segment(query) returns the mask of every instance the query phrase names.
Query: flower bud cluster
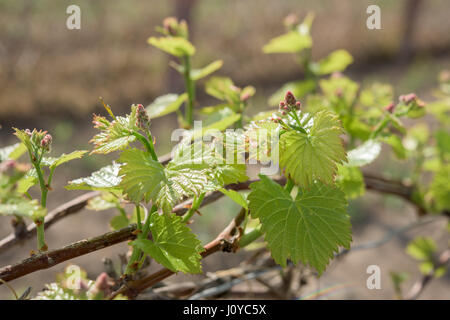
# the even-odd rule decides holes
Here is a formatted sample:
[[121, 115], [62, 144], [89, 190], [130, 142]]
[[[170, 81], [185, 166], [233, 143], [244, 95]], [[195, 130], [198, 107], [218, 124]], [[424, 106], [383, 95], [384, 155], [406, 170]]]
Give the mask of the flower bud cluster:
[[414, 101], [417, 101], [417, 95], [413, 93], [412, 93], [405, 95], [401, 95], [399, 98], [400, 102], [402, 102], [406, 104], [408, 104]]
[[40, 143], [42, 148], [47, 152], [51, 151], [50, 150], [51, 145], [52, 141], [52, 136], [50, 134], [46, 134], [43, 139], [42, 139]]
[[163, 20], [163, 28], [164, 32], [163, 33], [169, 36], [180, 37], [187, 38], [188, 36], [188, 28], [187, 24], [185, 20], [182, 20], [178, 21], [177, 18], [173, 17], [169, 17]]
[[139, 128], [145, 131], [148, 131], [150, 128], [150, 119], [146, 111], [146, 110], [142, 104], [138, 104], [136, 110], [137, 117], [136, 124]]
[[279, 110], [282, 115], [284, 116], [288, 114], [289, 112], [293, 111], [300, 110], [301, 106], [301, 102], [297, 101], [295, 97], [291, 91], [288, 91], [285, 96], [284, 100], [280, 102], [279, 106]]
[[386, 111], [392, 114], [394, 112], [396, 104], [395, 106], [394, 102], [392, 102], [390, 103], [386, 106], [384, 108]]

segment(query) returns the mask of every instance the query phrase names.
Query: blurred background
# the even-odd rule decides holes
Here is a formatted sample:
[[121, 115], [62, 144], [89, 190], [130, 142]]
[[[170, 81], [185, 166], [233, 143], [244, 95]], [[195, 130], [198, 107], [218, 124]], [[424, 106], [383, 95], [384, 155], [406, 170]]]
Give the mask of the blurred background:
[[[395, 96], [415, 91], [423, 100], [432, 99], [432, 89], [437, 87], [438, 71], [450, 68], [450, 2], [446, 0], [357, 1], [353, 0], [174, 0], [58, 1], [0, 0], [0, 147], [15, 143], [11, 127], [46, 129], [53, 135], [54, 154], [80, 149], [92, 149], [88, 142], [94, 133], [91, 123], [93, 113], [105, 114], [98, 97], [111, 105], [116, 114], [126, 113], [132, 103], [150, 104], [158, 95], [183, 92], [183, 81], [168, 66], [169, 56], [147, 44], [147, 37], [156, 34], [155, 28], [167, 15], [183, 18], [189, 22], [191, 40], [197, 49], [192, 67], [200, 67], [217, 59], [224, 60], [224, 66], [215, 74], [231, 77], [237, 86], [254, 85], [257, 91], [249, 110], [251, 114], [270, 109], [266, 99], [284, 83], [302, 77], [293, 56], [280, 54], [268, 55], [262, 53], [261, 47], [270, 39], [284, 33], [283, 19], [292, 12], [302, 18], [312, 10], [316, 16], [312, 30], [314, 60], [320, 59], [333, 50], [343, 48], [350, 52], [356, 60], [345, 73], [366, 85], [377, 80], [394, 84]], [[368, 299], [393, 298], [394, 290], [389, 279], [389, 271], [406, 271], [412, 275], [405, 285], [407, 289], [420, 274], [416, 264], [404, 251], [405, 245], [418, 234], [432, 234], [437, 225], [430, 224], [395, 237], [389, 244], [375, 249], [356, 252], [334, 262], [320, 279], [305, 286], [304, 295], [338, 284], [352, 284], [329, 294], [326, 298]], [[379, 238], [386, 233], [415, 219], [414, 209], [398, 199], [367, 192], [365, 196], [351, 203], [355, 245]], [[70, 217], [48, 230], [47, 237], [51, 249], [108, 231], [112, 212], [85, 211]], [[67, 181], [83, 176], [109, 163], [117, 155], [105, 156], [93, 155], [59, 168], [49, 198], [49, 210], [82, 193], [64, 190]], [[206, 242], [225, 226], [237, 208], [229, 199], [224, 199], [202, 210], [203, 214], [192, 227], [201, 234], [201, 240]], [[125, 243], [74, 260], [94, 279], [103, 269], [101, 258], [106, 257], [114, 259], [128, 247]], [[169, 134], [178, 126], [174, 114], [152, 122], [152, 130], [157, 139], [157, 151], [161, 156], [171, 149]], [[67, 263], [28, 276], [10, 283], [20, 291], [32, 285], [34, 294], [54, 279], [55, 273], [62, 271]], [[398, 176], [407, 169], [397, 160], [385, 161], [389, 150], [383, 150], [383, 155], [368, 169], [389, 176]], [[204, 268], [208, 271], [228, 268], [238, 264], [246, 252], [231, 256], [224, 253], [205, 260]], [[439, 281], [434, 281], [424, 293], [423, 298], [450, 299], [450, 279], [448, 275]], [[25, 258], [36, 243], [31, 239], [20, 247], [0, 255], [0, 266], [13, 263]], [[368, 290], [365, 285], [367, 277], [366, 266], [377, 263], [382, 269], [382, 290]], [[382, 30], [368, 30], [366, 26], [366, 9], [371, 3], [381, 6]], [[66, 7], [76, 3], [81, 9], [81, 30], [66, 29]], [[198, 106], [205, 106], [210, 102], [203, 89], [203, 81], [198, 82]], [[0, 218], [0, 238], [11, 233], [10, 218]], [[5, 286], [0, 286], [0, 298], [11, 298], [10, 293]], [[183, 276], [168, 279], [173, 282], [196, 276]], [[241, 289], [252, 285], [244, 282]]]

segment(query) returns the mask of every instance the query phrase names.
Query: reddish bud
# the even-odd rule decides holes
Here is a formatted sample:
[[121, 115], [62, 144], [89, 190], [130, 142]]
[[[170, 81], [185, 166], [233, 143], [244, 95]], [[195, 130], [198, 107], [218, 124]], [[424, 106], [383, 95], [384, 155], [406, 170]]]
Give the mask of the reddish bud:
[[344, 75], [340, 72], [336, 71], [337, 72], [333, 72], [331, 76], [331, 78], [336, 79], [344, 77], [342, 76]]
[[384, 109], [390, 113], [394, 113], [393, 112], [395, 108], [395, 105], [392, 101], [391, 103], [384, 107]]
[[294, 106], [296, 102], [296, 99], [294, 95], [291, 91], [287, 91], [285, 96], [285, 100], [284, 100], [287, 105], [290, 106]]
[[406, 103], [404, 104], [409, 104], [411, 102], [415, 100], [417, 100], [417, 95], [413, 93], [412, 93], [405, 95], [401, 95], [399, 98], [400, 101]]
[[137, 119], [136, 122], [136, 126], [143, 130], [149, 130], [150, 126], [150, 119], [143, 105], [142, 104], [138, 104], [136, 108]]
[[292, 13], [287, 16], [286, 16], [284, 20], [284, 24], [287, 28], [291, 29], [295, 27], [299, 22], [298, 18], [294, 13], [293, 15]]
[[241, 100], [243, 102], [247, 100], [251, 97], [250, 93], [247, 92], [243, 94], [242, 93]]
[[302, 105], [300, 101], [297, 101], [295, 105], [297, 110], [300, 110], [301, 106]]
[[41, 147], [45, 150], [49, 152], [52, 141], [52, 136], [50, 134], [46, 134], [42, 140], [41, 141]]

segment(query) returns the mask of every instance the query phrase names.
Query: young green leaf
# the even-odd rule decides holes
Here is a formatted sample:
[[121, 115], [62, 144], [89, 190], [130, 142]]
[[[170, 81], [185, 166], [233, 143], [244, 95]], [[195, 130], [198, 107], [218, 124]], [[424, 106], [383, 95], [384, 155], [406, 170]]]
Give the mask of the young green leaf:
[[169, 114], [178, 110], [182, 104], [186, 101], [187, 97], [187, 93], [181, 95], [173, 94], [168, 94], [159, 97], [154, 100], [150, 105], [146, 107], [147, 115], [152, 119], [160, 117]]
[[164, 171], [164, 167], [158, 162], [153, 160], [148, 154], [147, 152], [134, 148], [123, 151], [118, 160], [119, 162], [123, 163], [118, 174], [123, 177], [120, 185], [130, 200], [137, 203], [144, 199], [147, 203], [151, 199], [155, 199], [164, 184], [168, 182]]
[[15, 198], [7, 200], [6, 203], [0, 203], [0, 215], [15, 215], [29, 218], [33, 220], [37, 220], [37, 219], [45, 217], [47, 210], [39, 205], [38, 200], [31, 200], [24, 198], [15, 197]]
[[433, 256], [437, 249], [436, 243], [432, 238], [424, 237], [418, 237], [410, 242], [406, 248], [406, 252], [412, 257], [420, 261], [432, 260]]
[[27, 151], [26, 146], [22, 143], [16, 143], [16, 144], [2, 148], [0, 148], [0, 163], [7, 160], [15, 160], [17, 159]]
[[248, 209], [248, 205], [246, 200], [244, 196], [240, 193], [234, 190], [230, 190], [222, 188], [222, 189], [218, 190], [221, 192], [236, 203], [242, 207], [246, 209]]
[[16, 189], [19, 194], [23, 194], [27, 192], [30, 188], [37, 184], [38, 184], [38, 176], [35, 168], [32, 168], [20, 179], [17, 182], [17, 189]]
[[292, 178], [296, 184], [303, 187], [311, 185], [316, 180], [320, 180], [327, 184], [333, 183], [335, 173], [337, 169], [337, 165], [346, 161], [346, 155], [340, 135], [344, 133], [337, 116], [327, 111], [319, 111], [314, 116], [308, 115], [304, 116], [301, 121], [303, 126], [306, 130], [307, 134], [295, 130], [291, 130], [281, 135], [280, 142], [280, 166], [286, 170], [286, 175]]
[[134, 240], [131, 244], [149, 255], [159, 263], [174, 272], [181, 271], [185, 273], [201, 273], [201, 257], [200, 253], [204, 251], [204, 249], [200, 242], [186, 225], [181, 220], [182, 218], [173, 214], [165, 215], [159, 215], [155, 212], [151, 215], [150, 229], [153, 240], [143, 239]]
[[441, 167], [435, 174], [432, 182], [430, 187], [430, 191], [433, 197], [437, 210], [449, 210], [450, 208], [450, 164], [446, 164]]
[[258, 218], [262, 224], [262, 229], [265, 233], [265, 239], [275, 261], [282, 266], [286, 266], [287, 259], [291, 259], [295, 264], [300, 261], [313, 267], [321, 274], [325, 269], [330, 260], [334, 258], [334, 254], [342, 246], [348, 249], [351, 242], [351, 226], [350, 219], [346, 211], [347, 204], [344, 193], [338, 189], [327, 186], [319, 182], [313, 184], [307, 189], [299, 188], [297, 196], [293, 199], [291, 195], [279, 185], [264, 175], [260, 175], [261, 180], [250, 185], [252, 191], [248, 197], [250, 211], [253, 218]]
[[95, 135], [91, 140], [91, 141], [95, 146], [91, 154], [93, 153], [106, 154], [115, 151], [124, 149], [132, 142], [136, 140], [136, 136], [132, 133], [140, 128], [136, 125], [137, 121], [137, 106], [133, 105], [131, 109], [131, 113], [125, 117], [119, 116], [110, 122], [105, 117], [94, 115], [93, 123], [101, 132]]
[[72, 160], [81, 158], [89, 151], [85, 150], [80, 150], [82, 151], [75, 151], [69, 154], [64, 154], [64, 153], [60, 156], [56, 158], [56, 157], [44, 157], [41, 163], [43, 165], [49, 166], [49, 168], [53, 170], [54, 169], [60, 165], [64, 163], [68, 162]]
[[263, 47], [263, 53], [297, 53], [312, 46], [312, 40], [309, 34], [302, 34], [295, 31], [291, 31], [287, 33], [277, 37], [270, 40], [270, 42]]
[[221, 68], [223, 64], [223, 60], [217, 60], [200, 69], [195, 69], [191, 70], [191, 79], [195, 81], [196, 81], [205, 77], [211, 74]]
[[345, 50], [341, 49], [332, 52], [325, 58], [313, 65], [313, 71], [318, 75], [324, 75], [336, 72], [344, 71], [347, 67], [349, 65], [353, 62], [353, 57]]
[[89, 177], [81, 178], [70, 181], [68, 185], [65, 188], [69, 190], [94, 190], [107, 191], [120, 190], [119, 185], [121, 181], [121, 177], [119, 176], [120, 164], [114, 163], [111, 165], [106, 166], [94, 172]]
[[363, 176], [361, 170], [357, 167], [338, 165], [337, 177], [336, 178], [336, 183], [349, 199], [356, 198], [363, 195], [365, 191], [365, 185]]
[[180, 37], [162, 37], [158, 38], [154, 37], [150, 37], [147, 42], [152, 45], [165, 52], [177, 57], [192, 56], [195, 52], [195, 48], [187, 39]]
[[240, 101], [239, 91], [230, 78], [225, 77], [221, 77], [215, 76], [208, 80], [205, 85], [205, 91], [210, 95], [220, 100], [229, 102], [234, 103]]
[[351, 150], [347, 154], [348, 162], [348, 166], [359, 167], [369, 164], [375, 160], [380, 153], [381, 149], [381, 145], [379, 142], [372, 140], [368, 140], [356, 148]]

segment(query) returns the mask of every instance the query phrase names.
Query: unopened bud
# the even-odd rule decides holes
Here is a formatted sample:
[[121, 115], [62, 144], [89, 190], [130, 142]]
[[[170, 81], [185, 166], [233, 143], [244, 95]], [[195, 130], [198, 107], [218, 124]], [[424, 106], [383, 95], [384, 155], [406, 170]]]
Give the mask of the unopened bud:
[[295, 105], [297, 110], [300, 110], [301, 106], [301, 102], [299, 101], [297, 101]]
[[48, 152], [49, 150], [50, 152], [50, 148], [52, 141], [52, 136], [50, 134], [46, 134], [42, 140], [41, 141], [41, 147]]
[[291, 29], [295, 27], [299, 22], [298, 17], [294, 14], [290, 14], [284, 18], [284, 24], [287, 28]]
[[247, 93], [242, 94], [241, 99], [242, 102], [244, 102], [250, 98], [251, 97], [250, 93], [246, 92]]
[[400, 101], [406, 103], [404, 104], [409, 104], [411, 102], [415, 100], [417, 100], [417, 95], [413, 93], [412, 93], [405, 95], [401, 95], [399, 98]]
[[177, 36], [177, 30], [178, 22], [176, 18], [172, 17], [168, 17], [163, 20], [163, 26], [168, 35], [175, 36]]
[[285, 96], [285, 100], [284, 100], [287, 105], [290, 106], [294, 106], [296, 102], [296, 99], [294, 95], [291, 91], [287, 91]]
[[150, 119], [143, 105], [142, 104], [138, 104], [136, 110], [137, 117], [136, 124], [139, 128], [146, 131], [147, 130], [149, 130], [150, 126]]
[[393, 112], [395, 108], [395, 104], [392, 102], [383, 108], [385, 109], [385, 110], [390, 113], [394, 113]]
[[343, 74], [340, 72], [336, 71], [332, 73], [331, 78], [334, 79], [338, 79], [343, 77]]

